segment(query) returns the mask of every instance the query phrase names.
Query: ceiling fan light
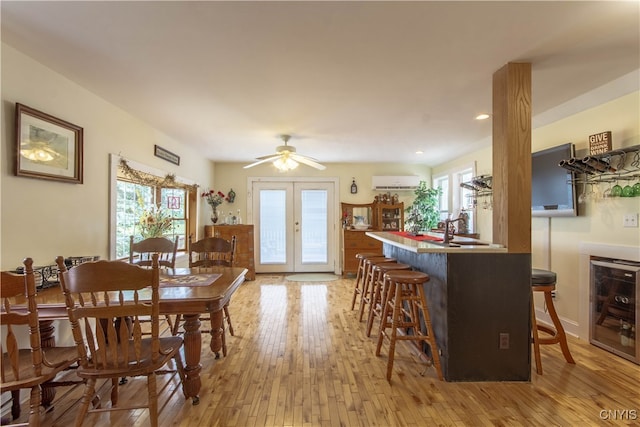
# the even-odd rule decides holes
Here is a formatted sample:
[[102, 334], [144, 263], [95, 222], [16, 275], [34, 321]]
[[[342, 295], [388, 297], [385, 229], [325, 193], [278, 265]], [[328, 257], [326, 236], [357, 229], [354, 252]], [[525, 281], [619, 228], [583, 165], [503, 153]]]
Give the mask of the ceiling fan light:
[[320, 170], [326, 169], [326, 167], [313, 158], [297, 154], [295, 147], [289, 146], [286, 144], [290, 137], [289, 135], [282, 135], [281, 137], [285, 145], [277, 146], [275, 154], [259, 157], [257, 159], [258, 161], [243, 167], [246, 169], [265, 163], [270, 162], [281, 172], [286, 172], [294, 169], [298, 167], [300, 163], [314, 168]]
[[284, 157], [280, 157], [273, 162], [273, 164], [279, 171], [284, 172], [295, 169], [300, 164], [287, 156], [282, 156]]
[[298, 167], [299, 163], [292, 159], [288, 158], [286, 162], [286, 163], [291, 171], [292, 170]]

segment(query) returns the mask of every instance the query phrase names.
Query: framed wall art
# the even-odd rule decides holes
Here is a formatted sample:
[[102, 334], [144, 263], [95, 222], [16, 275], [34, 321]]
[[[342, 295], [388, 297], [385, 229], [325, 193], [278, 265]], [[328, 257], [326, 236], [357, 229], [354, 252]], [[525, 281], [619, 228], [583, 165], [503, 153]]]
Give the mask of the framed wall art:
[[180, 165], [180, 157], [177, 155], [157, 145], [154, 145], [154, 155], [176, 165]]
[[83, 128], [16, 102], [16, 152], [15, 175], [19, 176], [81, 184], [83, 183]]

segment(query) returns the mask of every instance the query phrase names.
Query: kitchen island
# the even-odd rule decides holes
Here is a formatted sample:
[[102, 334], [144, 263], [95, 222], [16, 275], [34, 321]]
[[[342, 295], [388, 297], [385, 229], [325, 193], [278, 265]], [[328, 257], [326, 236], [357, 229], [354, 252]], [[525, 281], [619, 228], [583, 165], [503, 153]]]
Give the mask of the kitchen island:
[[[531, 254], [509, 253], [505, 247], [457, 237], [448, 245], [432, 240], [417, 240], [399, 233], [385, 232], [366, 232], [367, 235], [382, 242], [384, 255], [410, 265], [416, 270], [424, 272], [430, 276], [430, 280], [424, 287], [436, 339], [441, 356], [443, 375], [446, 381], [530, 381], [530, 288]], [[437, 238], [443, 235], [428, 233], [426, 237]]]

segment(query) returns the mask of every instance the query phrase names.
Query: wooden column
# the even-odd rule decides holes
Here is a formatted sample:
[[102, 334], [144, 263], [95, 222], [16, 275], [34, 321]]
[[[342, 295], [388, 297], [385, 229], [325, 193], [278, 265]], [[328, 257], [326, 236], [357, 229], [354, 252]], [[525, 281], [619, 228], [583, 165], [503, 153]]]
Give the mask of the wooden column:
[[510, 253], [531, 253], [531, 63], [508, 63], [493, 74], [493, 242], [505, 245]]

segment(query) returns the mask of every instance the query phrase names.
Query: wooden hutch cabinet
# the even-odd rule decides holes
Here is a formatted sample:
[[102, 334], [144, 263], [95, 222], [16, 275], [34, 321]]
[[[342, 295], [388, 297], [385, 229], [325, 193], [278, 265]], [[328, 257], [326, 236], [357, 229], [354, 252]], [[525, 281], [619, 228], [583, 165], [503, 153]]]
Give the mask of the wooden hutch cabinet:
[[254, 226], [251, 224], [245, 224], [241, 225], [206, 225], [204, 228], [205, 237], [221, 237], [229, 241], [234, 234], [236, 237], [236, 251], [234, 265], [240, 267], [246, 268], [248, 271], [245, 277], [248, 280], [255, 280], [255, 274], [254, 239]]
[[[374, 252], [382, 253], [382, 242], [375, 239], [371, 238], [365, 234], [368, 229], [375, 229], [374, 219], [375, 215], [373, 203], [369, 204], [357, 204], [341, 203], [343, 231], [342, 250], [342, 274], [357, 273], [358, 261], [355, 257], [356, 254], [362, 252]], [[359, 229], [354, 228], [355, 217], [363, 217], [364, 222], [372, 227]]]

